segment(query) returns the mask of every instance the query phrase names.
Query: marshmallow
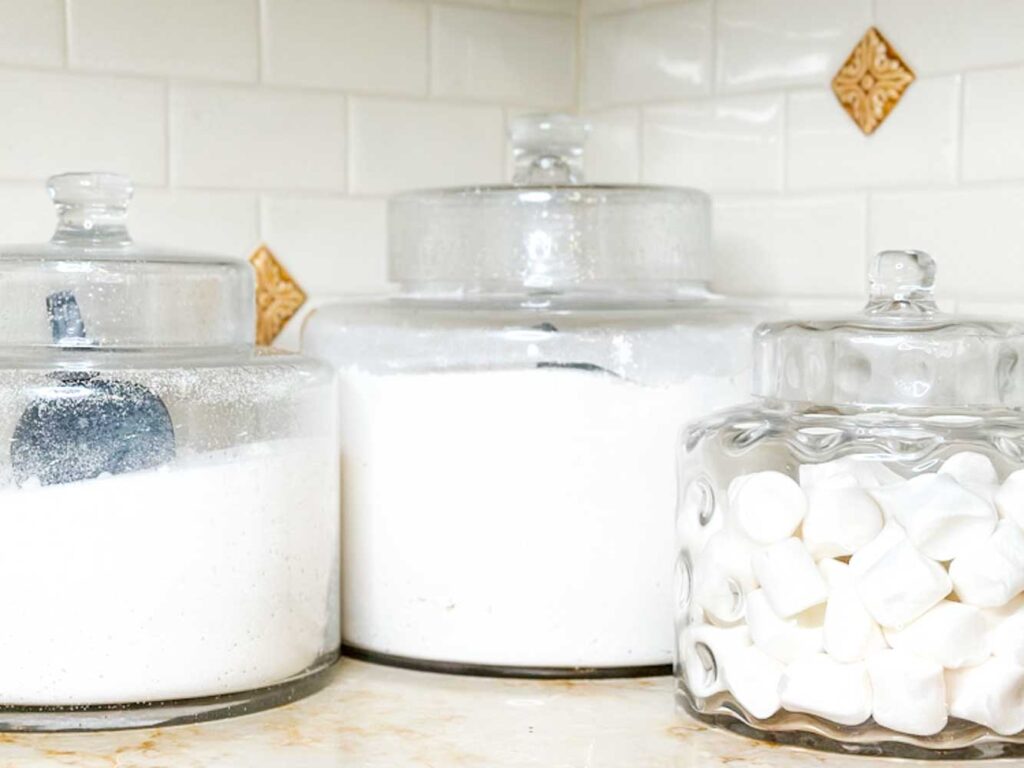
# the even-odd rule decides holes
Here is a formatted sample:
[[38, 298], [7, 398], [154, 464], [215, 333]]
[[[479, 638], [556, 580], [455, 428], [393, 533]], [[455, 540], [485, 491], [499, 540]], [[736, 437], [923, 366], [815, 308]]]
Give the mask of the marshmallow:
[[875, 488], [902, 482], [903, 478], [876, 459], [855, 455], [819, 464], [805, 464], [800, 466], [799, 471], [800, 486], [807, 490], [824, 487], [829, 488]]
[[750, 633], [747, 627], [743, 626], [724, 628], [711, 625], [691, 625], [681, 635], [679, 653], [679, 663], [685, 672], [687, 687], [695, 696], [706, 697], [727, 690], [725, 674], [731, 655], [750, 645]]
[[780, 617], [787, 618], [826, 601], [828, 594], [828, 589], [812, 558], [800, 540], [796, 538], [788, 538], [754, 553], [752, 560], [753, 571], [772, 607]]
[[853, 583], [854, 581], [854, 576], [849, 564], [835, 559], [824, 559], [818, 562], [818, 568], [830, 592], [843, 585]]
[[893, 628], [903, 627], [919, 617], [949, 594], [952, 588], [949, 576], [941, 565], [923, 556], [908, 539], [892, 547], [875, 563], [858, 577], [857, 587], [865, 606], [875, 621], [884, 627]]
[[824, 654], [816, 654], [798, 659], [786, 667], [779, 684], [779, 696], [782, 706], [787, 710], [817, 715], [839, 724], [853, 726], [864, 722], [871, 716], [872, 706], [871, 684], [864, 663], [847, 664], [839, 662]]
[[763, 544], [775, 543], [792, 535], [806, 514], [807, 500], [799, 485], [788, 476], [776, 471], [763, 471], [735, 478], [730, 485], [728, 493], [730, 518], [745, 535], [754, 541]]
[[1007, 658], [1024, 667], [1024, 595], [1020, 595], [1004, 606], [981, 611], [988, 627], [988, 645], [993, 654]]
[[964, 488], [949, 474], [923, 474], [903, 483], [873, 490], [872, 494], [885, 513], [897, 521], [906, 531], [908, 536], [925, 555], [935, 560], [948, 561], [985, 540], [995, 527], [998, 517], [994, 508], [978, 495]]
[[746, 617], [754, 644], [766, 653], [782, 662], [791, 662], [802, 656], [818, 653], [823, 649], [823, 628], [824, 613], [816, 608], [788, 619], [780, 618], [771, 607], [763, 590], [757, 589], [746, 596]]
[[957, 595], [963, 602], [984, 607], [997, 607], [1007, 603], [1024, 589], [1024, 531], [1012, 520], [1002, 520], [987, 540], [956, 558], [950, 566], [949, 574]]
[[946, 672], [946, 683], [950, 714], [985, 726], [998, 734], [1006, 736], [1014, 735], [1024, 730], [1024, 668], [1005, 658], [996, 656], [979, 665]]
[[995, 495], [995, 502], [1001, 516], [1012, 520], [1024, 529], [1024, 470], [1018, 470], [1008, 476]]
[[880, 508], [866, 491], [858, 488], [826, 488], [813, 488], [808, 493], [808, 512], [803, 522], [802, 537], [810, 553], [816, 558], [850, 555], [874, 539], [882, 529], [884, 520]]
[[946, 668], [953, 669], [976, 665], [984, 661], [990, 655], [988, 634], [989, 628], [986, 618], [978, 608], [960, 603], [944, 600], [902, 629], [885, 629], [885, 639], [892, 648], [932, 661]]
[[739, 704], [754, 718], [765, 719], [776, 713], [781, 706], [778, 691], [784, 665], [754, 645], [741, 649], [729, 656], [726, 676], [729, 689]]
[[847, 662], [860, 661], [873, 651], [887, 647], [880, 627], [866, 610], [858, 593], [856, 583], [849, 577], [831, 589], [826, 606], [823, 630], [824, 646], [827, 653], [838, 661]]
[[758, 583], [751, 566], [751, 560], [758, 547], [735, 531], [723, 530], [710, 537], [701, 555], [695, 559], [693, 584], [694, 600], [705, 612], [712, 621], [721, 624], [730, 624], [742, 619], [744, 593], [756, 588]]
[[864, 573], [880, 560], [886, 553], [899, 543], [907, 539], [906, 533], [900, 525], [890, 520], [885, 525], [879, 534], [871, 541], [862, 547], [849, 559], [850, 572], [855, 575], [860, 575]]
[[952, 456], [944, 462], [938, 473], [950, 475], [963, 486], [995, 486], [999, 483], [997, 470], [990, 459], [982, 453], [967, 451], [963, 451]]
[[878, 725], [900, 732], [923, 736], [933, 735], [941, 731], [947, 724], [946, 693], [943, 668], [940, 664], [896, 650], [881, 650], [871, 655], [866, 662], [873, 695], [872, 715]]

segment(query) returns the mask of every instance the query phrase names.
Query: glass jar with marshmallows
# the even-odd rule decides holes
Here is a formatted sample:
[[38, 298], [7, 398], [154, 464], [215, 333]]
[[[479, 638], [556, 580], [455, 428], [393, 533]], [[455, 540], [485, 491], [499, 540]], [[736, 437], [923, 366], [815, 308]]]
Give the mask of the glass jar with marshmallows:
[[676, 583], [677, 702], [695, 718], [755, 737], [837, 751], [910, 757], [985, 757], [1024, 754], [1024, 377], [1024, 325], [942, 314], [932, 298], [935, 262], [922, 252], [892, 251], [879, 254], [872, 270], [869, 302], [861, 315], [826, 321], [791, 321], [763, 325], [755, 335], [755, 402], [689, 426], [680, 450]]

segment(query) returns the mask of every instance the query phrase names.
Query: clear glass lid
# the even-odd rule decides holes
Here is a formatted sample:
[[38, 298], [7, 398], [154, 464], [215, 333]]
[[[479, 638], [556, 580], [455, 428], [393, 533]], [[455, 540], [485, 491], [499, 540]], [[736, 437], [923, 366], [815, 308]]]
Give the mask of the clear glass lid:
[[583, 184], [583, 145], [590, 126], [577, 118], [560, 115], [530, 115], [515, 120], [510, 131], [516, 170], [512, 184], [422, 191], [397, 195], [389, 205], [389, 263], [391, 279], [408, 287], [428, 285], [456, 290], [554, 292], [592, 289], [615, 292], [670, 291], [681, 284], [705, 283], [710, 277], [709, 197], [699, 190], [669, 187]]
[[127, 209], [132, 193], [132, 183], [125, 177], [107, 173], [69, 173], [49, 178], [48, 191], [57, 208], [57, 227], [50, 242], [38, 245], [0, 247], [0, 348], [36, 347], [82, 349], [251, 346], [255, 335], [253, 277], [248, 263], [228, 257], [204, 257], [143, 248], [133, 244], [126, 225]]
[[826, 406], [882, 407], [889, 408], [938, 407], [952, 409], [1024, 408], [1024, 385], [1021, 360], [1024, 355], [1024, 324], [941, 313], [932, 297], [937, 266], [928, 254], [917, 251], [884, 251], [877, 256], [869, 275], [870, 298], [863, 312], [853, 317], [816, 321], [787, 321], [762, 325], [755, 334], [755, 395], [770, 399]]

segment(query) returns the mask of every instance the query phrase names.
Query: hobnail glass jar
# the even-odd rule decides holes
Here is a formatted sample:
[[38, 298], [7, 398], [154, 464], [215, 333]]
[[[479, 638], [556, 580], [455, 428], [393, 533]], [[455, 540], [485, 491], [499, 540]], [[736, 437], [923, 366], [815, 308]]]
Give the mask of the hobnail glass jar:
[[35, 730], [114, 728], [185, 722], [246, 712], [292, 699], [319, 686], [339, 647], [336, 408], [331, 370], [315, 360], [254, 347], [254, 297], [252, 271], [244, 261], [146, 250], [133, 245], [124, 223], [132, 185], [122, 176], [88, 173], [53, 177], [48, 185], [60, 218], [48, 245], [0, 247], [0, 579], [8, 586], [0, 600], [6, 620], [0, 639], [0, 728]]
[[345, 652], [397, 664], [494, 675], [595, 676], [669, 673], [672, 653], [671, 582], [675, 439], [683, 420], [740, 400], [749, 388], [749, 334], [755, 323], [749, 308], [708, 292], [708, 197], [695, 189], [582, 185], [580, 167], [585, 125], [567, 117], [531, 117], [514, 124], [517, 172], [513, 185], [408, 193], [390, 201], [390, 274], [399, 287], [393, 295], [345, 300], [312, 313], [303, 330], [303, 350], [334, 363], [340, 374], [343, 536], [343, 644]]
[[698, 421], [685, 432], [680, 452], [676, 580], [677, 702], [700, 720], [756, 737], [838, 751], [910, 757], [975, 757], [1020, 754], [1024, 721], [1024, 432], [1024, 325], [942, 314], [932, 299], [934, 262], [923, 252], [880, 253], [871, 274], [871, 298], [862, 315], [830, 321], [795, 321], [763, 325], [755, 335], [754, 403]]

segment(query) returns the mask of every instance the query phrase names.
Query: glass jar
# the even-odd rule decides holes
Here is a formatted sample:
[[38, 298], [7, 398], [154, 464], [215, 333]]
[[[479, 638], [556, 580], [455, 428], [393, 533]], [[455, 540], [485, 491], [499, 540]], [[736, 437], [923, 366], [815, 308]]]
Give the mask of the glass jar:
[[336, 410], [332, 370], [314, 360], [254, 347], [254, 293], [251, 269], [241, 260], [145, 250], [133, 245], [124, 223], [132, 185], [122, 176], [85, 173], [53, 177], [48, 186], [60, 217], [53, 239], [46, 245], [0, 248], [0, 581], [8, 585], [0, 601], [7, 619], [0, 637], [0, 729], [30, 730], [116, 728], [185, 722], [247, 712], [293, 699], [320, 686], [339, 648]]
[[677, 700], [696, 718], [756, 737], [839, 751], [910, 757], [975, 757], [1020, 754], [1024, 727], [1024, 512], [1024, 325], [942, 314], [932, 299], [934, 263], [926, 253], [895, 251], [878, 255], [871, 277], [871, 297], [862, 315], [837, 320], [764, 324], [755, 335], [755, 403], [699, 421], [685, 432], [680, 454], [680, 501], [677, 518]]
[[674, 445], [682, 420], [740, 400], [749, 386], [749, 334], [755, 323], [749, 310], [708, 292], [708, 197], [695, 189], [582, 185], [580, 167], [585, 124], [566, 117], [532, 116], [513, 125], [517, 172], [513, 185], [404, 193], [389, 203], [390, 271], [399, 288], [392, 296], [348, 299], [312, 313], [303, 330], [303, 350], [332, 362], [340, 373], [343, 536], [343, 645], [345, 652], [395, 664], [481, 674], [531, 676], [611, 676], [671, 672], [671, 533], [675, 494]]

